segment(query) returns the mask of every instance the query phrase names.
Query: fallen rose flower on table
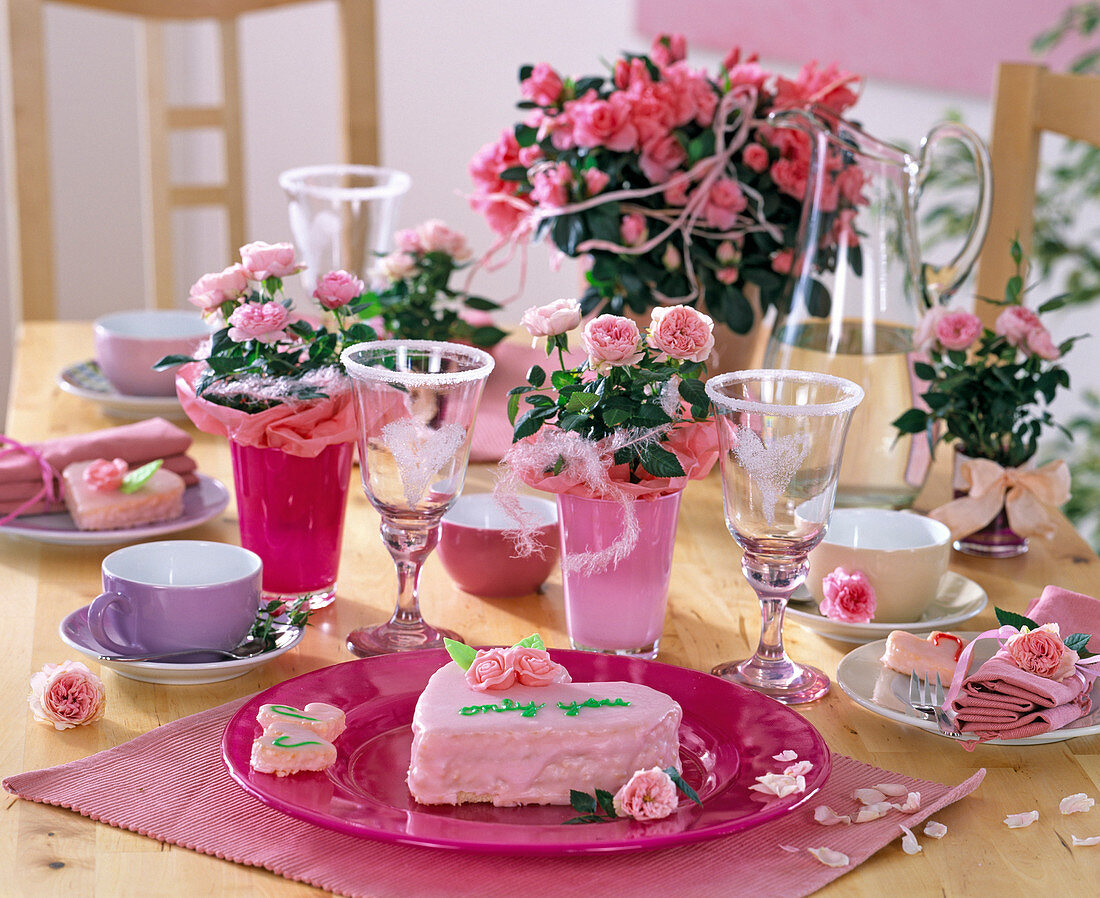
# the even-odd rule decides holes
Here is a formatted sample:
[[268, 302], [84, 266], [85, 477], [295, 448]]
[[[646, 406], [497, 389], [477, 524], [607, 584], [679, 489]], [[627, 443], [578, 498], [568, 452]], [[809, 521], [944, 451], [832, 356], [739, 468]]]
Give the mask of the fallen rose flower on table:
[[91, 723], [102, 717], [105, 709], [105, 693], [102, 681], [82, 663], [67, 660], [58, 665], [47, 664], [31, 677], [28, 701], [36, 721], [52, 724], [58, 731]]

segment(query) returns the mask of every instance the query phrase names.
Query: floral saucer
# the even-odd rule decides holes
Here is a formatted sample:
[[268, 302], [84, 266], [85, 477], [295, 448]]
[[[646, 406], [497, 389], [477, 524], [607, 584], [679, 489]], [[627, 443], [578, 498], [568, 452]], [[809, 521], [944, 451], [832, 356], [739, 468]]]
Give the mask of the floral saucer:
[[64, 392], [99, 404], [105, 414], [111, 417], [130, 419], [142, 419], [154, 416], [183, 419], [186, 415], [176, 396], [135, 396], [119, 393], [104, 376], [93, 359], [65, 367], [57, 376], [57, 384]]
[[824, 636], [840, 641], [860, 644], [886, 638], [893, 630], [902, 630], [918, 634], [927, 633], [933, 630], [947, 630], [979, 614], [987, 604], [987, 594], [976, 582], [948, 570], [941, 580], [937, 596], [917, 621], [904, 623], [893, 622], [848, 623], [824, 617], [812, 600], [801, 607], [789, 604], [784, 615]]
[[239, 677], [287, 652], [300, 642], [305, 628], [299, 628], [297, 633], [286, 645], [248, 658], [207, 662], [189, 662], [185, 661], [165, 662], [109, 661], [99, 659], [108, 652], [94, 640], [88, 626], [88, 606], [84, 606], [63, 619], [59, 627], [59, 635], [63, 642], [121, 676], [138, 681], [170, 685], [185, 685], [214, 683]]

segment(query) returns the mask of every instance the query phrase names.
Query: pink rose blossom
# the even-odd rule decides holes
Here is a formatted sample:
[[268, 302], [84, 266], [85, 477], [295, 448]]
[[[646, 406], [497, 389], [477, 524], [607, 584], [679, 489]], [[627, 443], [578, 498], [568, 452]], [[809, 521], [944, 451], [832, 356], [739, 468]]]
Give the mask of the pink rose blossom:
[[745, 149], [743, 153], [743, 161], [753, 172], [760, 173], [766, 171], [770, 163], [770, 158], [767, 150], [761, 145], [757, 143], [751, 143]]
[[809, 175], [809, 164], [808, 160], [793, 158], [781, 158], [772, 166], [770, 174], [774, 182], [781, 192], [800, 200], [805, 194], [807, 180]]
[[269, 344], [285, 338], [285, 328], [290, 318], [289, 312], [281, 303], [270, 301], [263, 303], [246, 303], [237, 307], [228, 319], [229, 328], [228, 337], [235, 342], [244, 342], [248, 340], [255, 340], [262, 343]]
[[502, 690], [508, 689], [515, 683], [516, 675], [507, 655], [507, 649], [493, 648], [486, 650], [478, 650], [474, 660], [466, 672], [465, 679], [470, 688], [477, 691]]
[[521, 147], [518, 154], [519, 164], [526, 169], [530, 168], [536, 163], [544, 158], [544, 154], [542, 148], [537, 144], [533, 144], [529, 146]]
[[236, 264], [219, 272], [204, 275], [190, 287], [189, 301], [206, 312], [212, 311], [228, 300], [235, 299], [242, 295], [247, 288], [248, 277], [242, 265]]
[[1032, 331], [1043, 327], [1038, 316], [1030, 310], [1022, 306], [1009, 306], [999, 314], [994, 324], [994, 333], [1005, 338], [1010, 345], [1017, 347], [1025, 346], [1029, 335]]
[[687, 154], [680, 142], [670, 133], [650, 140], [643, 147], [639, 163], [643, 173], [652, 184], [661, 184], [687, 160]]
[[724, 265], [740, 262], [742, 255], [738, 247], [731, 240], [725, 240], [720, 243], [716, 250], [716, 257], [718, 261]]
[[862, 571], [855, 571], [851, 573], [839, 567], [824, 577], [822, 583], [823, 599], [820, 605], [821, 614], [830, 619], [853, 623], [866, 623], [872, 621], [876, 607], [875, 591]]
[[394, 283], [407, 279], [418, 273], [416, 257], [411, 254], [400, 250], [381, 257], [375, 265], [375, 271], [384, 279]]
[[613, 805], [617, 815], [628, 816], [641, 821], [662, 819], [674, 812], [678, 802], [675, 785], [667, 773], [657, 767], [636, 771], [627, 783], [622, 786], [613, 796]]
[[680, 207], [686, 205], [688, 198], [687, 194], [690, 183], [689, 179], [678, 174], [665, 188], [662, 195], [665, 203], [671, 206]]
[[646, 339], [648, 345], [671, 358], [699, 362], [706, 361], [714, 347], [713, 322], [710, 317], [689, 306], [678, 305], [653, 308], [651, 315], [651, 322]]
[[626, 246], [634, 246], [644, 241], [647, 235], [647, 226], [645, 217], [639, 213], [631, 213], [622, 217], [620, 225], [620, 235], [623, 242]]
[[1059, 349], [1054, 343], [1050, 333], [1044, 326], [1030, 332], [1027, 338], [1027, 349], [1031, 353], [1049, 361], [1057, 360], [1060, 356]]
[[535, 171], [531, 178], [532, 188], [530, 195], [531, 200], [538, 205], [544, 206], [557, 207], [565, 206], [569, 201], [569, 190], [573, 179], [571, 167], [563, 161], [555, 164], [542, 167]]
[[946, 306], [936, 305], [925, 312], [912, 337], [915, 351], [920, 352], [927, 352], [934, 346], [937, 340], [936, 332], [939, 322], [949, 311]]
[[1075, 651], [1067, 648], [1061, 638], [1058, 623], [1047, 623], [1038, 628], [1012, 636], [1004, 645], [1002, 651], [1006, 653], [1014, 664], [1023, 671], [1053, 680], [1060, 681], [1073, 673], [1079, 657]]
[[937, 339], [947, 350], [964, 350], [971, 346], [980, 335], [982, 331], [982, 325], [980, 319], [974, 314], [963, 311], [954, 311], [943, 315], [937, 323], [935, 328]]
[[589, 168], [584, 171], [582, 175], [588, 195], [593, 196], [603, 191], [607, 186], [610, 181], [610, 176], [605, 172], [599, 169], [593, 168]]
[[521, 82], [521, 92], [523, 97], [541, 106], [553, 106], [557, 104], [561, 96], [563, 85], [562, 79], [548, 63], [539, 63], [533, 67], [531, 75]]
[[683, 34], [676, 34], [662, 34], [655, 38], [651, 48], [650, 59], [659, 66], [666, 66], [686, 58], [686, 40]]
[[517, 646], [506, 650], [506, 656], [519, 684], [531, 687], [542, 687], [554, 684], [571, 682], [571, 677], [564, 667], [551, 659], [546, 650]]
[[28, 702], [36, 721], [52, 724], [58, 731], [91, 723], [102, 717], [105, 709], [105, 693], [102, 681], [82, 663], [67, 660], [58, 665], [47, 664], [31, 677]]
[[504, 235], [513, 233], [523, 217], [526, 200], [516, 199], [514, 204], [508, 197], [515, 197], [519, 183], [503, 181], [500, 177], [502, 171], [520, 164], [520, 148], [512, 131], [504, 130], [497, 141], [484, 145], [472, 158], [468, 168], [470, 176], [475, 185], [475, 193], [469, 201], [472, 208], [484, 215], [490, 227], [495, 233]]
[[464, 261], [470, 257], [472, 253], [465, 237], [459, 232], [447, 226], [441, 219], [431, 219], [421, 224], [416, 229], [420, 244], [424, 252], [440, 252], [448, 255], [457, 261]]
[[616, 152], [625, 152], [634, 149], [638, 138], [637, 131], [631, 119], [630, 98], [623, 92], [614, 93], [606, 100], [594, 99], [595, 93], [591, 93], [569, 105], [569, 113], [574, 125], [573, 138], [577, 146], [592, 148], [601, 146]]
[[420, 237], [416, 229], [409, 229], [398, 230], [394, 236], [394, 244], [397, 250], [403, 252], [413, 254], [417, 254], [423, 252], [423, 247], [420, 241]]
[[321, 277], [312, 296], [317, 299], [324, 308], [330, 311], [345, 306], [365, 292], [365, 286], [362, 280], [349, 272], [342, 270], [335, 270], [327, 273]]
[[787, 249], [783, 249], [774, 253], [771, 258], [771, 266], [773, 271], [780, 274], [785, 274], [789, 273], [793, 262], [793, 250]]
[[839, 114], [856, 102], [858, 95], [848, 86], [858, 81], [854, 76], [841, 70], [834, 64], [822, 70], [818, 70], [816, 61], [811, 61], [802, 67], [796, 79], [792, 80], [782, 77], [778, 78], [775, 105], [777, 109], [804, 107], [813, 103], [819, 103]]
[[620, 59], [616, 61], [613, 72], [613, 81], [620, 90], [638, 90], [654, 82], [649, 70], [642, 59], [636, 57], [630, 60]]
[[110, 461], [99, 457], [86, 467], [82, 474], [82, 479], [89, 488], [96, 492], [109, 492], [118, 490], [122, 484], [123, 478], [129, 469], [127, 462], [120, 458], [116, 458]]
[[526, 310], [521, 317], [520, 324], [535, 338], [561, 335], [577, 327], [581, 320], [580, 303], [575, 299], [562, 298], [540, 307], [532, 307]]
[[256, 281], [263, 281], [270, 277], [282, 278], [296, 273], [306, 266], [296, 262], [294, 246], [289, 243], [268, 244], [263, 242], [253, 242], [240, 248], [243, 268], [249, 278]]
[[703, 209], [703, 215], [712, 226], [720, 230], [730, 230], [736, 223], [737, 217], [747, 206], [747, 201], [738, 183], [730, 178], [718, 178], [711, 187]]
[[671, 271], [677, 271], [682, 265], [682, 255], [675, 245], [669, 241], [662, 256], [662, 263], [666, 270]]
[[628, 318], [607, 314], [603, 314], [589, 321], [582, 332], [581, 344], [587, 353], [590, 366], [599, 373], [613, 367], [631, 366], [643, 359], [644, 353], [640, 347], [641, 335], [636, 324]]
[[673, 128], [691, 119], [694, 114], [694, 106], [689, 95], [674, 92], [670, 84], [648, 82], [643, 86], [629, 88], [631, 121], [637, 133], [637, 144], [643, 146], [648, 143], [666, 137]]

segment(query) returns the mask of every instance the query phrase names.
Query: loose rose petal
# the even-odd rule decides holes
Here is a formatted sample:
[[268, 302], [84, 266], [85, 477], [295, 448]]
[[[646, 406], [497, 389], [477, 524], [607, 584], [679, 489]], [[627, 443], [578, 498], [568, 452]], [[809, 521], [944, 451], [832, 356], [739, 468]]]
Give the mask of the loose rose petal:
[[943, 838], [948, 831], [946, 825], [935, 821], [930, 821], [924, 826], [923, 833], [927, 836], [937, 839]]
[[848, 856], [838, 851], [825, 847], [807, 849], [810, 854], [823, 864], [830, 867], [842, 867], [847, 866], [850, 862]]
[[803, 776], [809, 773], [813, 768], [813, 763], [807, 760], [803, 760], [795, 763], [784, 769], [783, 774], [790, 776]]
[[913, 855], [923, 851], [911, 829], [903, 825], [898, 826], [903, 831], [902, 848], [905, 853], [909, 855]]
[[1062, 799], [1059, 805], [1060, 812], [1064, 815], [1075, 813], [1088, 812], [1093, 806], [1095, 801], [1084, 793], [1076, 793]]
[[1100, 836], [1081, 838], [1076, 836], [1072, 836], [1072, 846], [1094, 846], [1100, 844]]
[[890, 804], [894, 809], [906, 813], [912, 813], [920, 809], [921, 803], [921, 796], [919, 792], [909, 792], [906, 801], [901, 804]]
[[768, 794], [773, 794], [779, 797], [784, 797], [793, 793], [805, 791], [805, 776], [792, 776], [770, 773], [762, 776], [756, 777], [757, 783], [748, 789]]
[[877, 789], [867, 788], [862, 788], [854, 790], [852, 797], [864, 805], [870, 805], [882, 802], [886, 795]]
[[1039, 813], [1036, 809], [1025, 813], [1011, 814], [1006, 816], [1003, 822], [1010, 828], [1025, 828], [1039, 819]]
[[774, 760], [782, 762], [788, 762], [796, 760], [798, 757], [797, 753], [792, 750], [786, 750], [772, 757]]
[[815, 808], [814, 817], [815, 821], [822, 825], [828, 826], [840, 824], [851, 824], [853, 819], [848, 815], [839, 815], [829, 807], [825, 805], [821, 805]]
[[908, 787], [902, 784], [876, 784], [873, 788], [885, 796], [894, 797], [906, 796], [908, 793]]
[[790, 853], [798, 853], [802, 850], [796, 846], [788, 845], [779, 845], [779, 848], [784, 851]]
[[891, 804], [883, 801], [861, 808], [854, 822], [860, 824], [872, 821], [881, 818], [892, 808]]

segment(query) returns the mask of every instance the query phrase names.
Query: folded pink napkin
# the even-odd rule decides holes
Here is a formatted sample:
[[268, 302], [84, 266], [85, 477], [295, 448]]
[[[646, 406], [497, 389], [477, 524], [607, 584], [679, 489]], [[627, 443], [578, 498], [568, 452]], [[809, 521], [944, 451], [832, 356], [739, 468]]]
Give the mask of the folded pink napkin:
[[[958, 695], [950, 702], [961, 731], [991, 738], [1010, 739], [1025, 738], [1062, 728], [1090, 712], [1092, 705], [1090, 694], [1093, 683], [1100, 670], [1082, 668], [1060, 681], [1023, 671], [1012, 662], [1004, 650], [998, 652], [964, 680]], [[1049, 585], [1040, 597], [1029, 604], [1027, 616], [1039, 624], [1058, 623], [1061, 637], [1081, 632], [1100, 634], [1100, 602], [1090, 597]], [[1100, 647], [1100, 635], [1097, 635], [1092, 651]]]
[[[900, 836], [899, 823], [914, 828], [937, 811], [975, 790], [985, 776], [984, 768], [954, 787], [891, 773], [834, 753], [831, 777], [821, 791], [792, 812], [753, 829], [723, 838], [660, 850], [526, 859], [386, 843], [334, 832], [289, 817], [259, 802], [232, 781], [219, 753], [223, 728], [247, 697], [168, 724], [114, 748], [65, 765], [8, 777], [2, 784], [10, 792], [25, 799], [69, 808], [87, 817], [211, 855], [271, 871], [287, 878], [350, 896], [448, 898], [456, 894], [456, 883], [476, 884], [478, 898], [510, 898], [524, 894], [645, 896], [780, 895], [790, 898], [810, 894], [845, 873]], [[824, 803], [843, 814], [853, 807], [853, 789], [885, 782], [898, 783], [921, 793], [921, 809], [909, 815], [897, 811], [862, 825], [824, 827], [813, 820], [814, 807]], [[823, 845], [847, 854], [851, 864], [837, 868], [824, 866], [805, 850]]]
[[[192, 437], [185, 431], [163, 418], [151, 418], [142, 421], [101, 430], [47, 441], [27, 446], [41, 458], [13, 446], [0, 447], [0, 516], [9, 514], [43, 491], [44, 482], [43, 461], [52, 469], [54, 480], [53, 495], [60, 497], [60, 474], [70, 463], [98, 458], [121, 458], [133, 467], [158, 459], [165, 459], [165, 467], [180, 474], [188, 486], [197, 482], [195, 461], [185, 454], [192, 442]], [[64, 502], [44, 498], [22, 509], [22, 514], [31, 514], [64, 510]]]

